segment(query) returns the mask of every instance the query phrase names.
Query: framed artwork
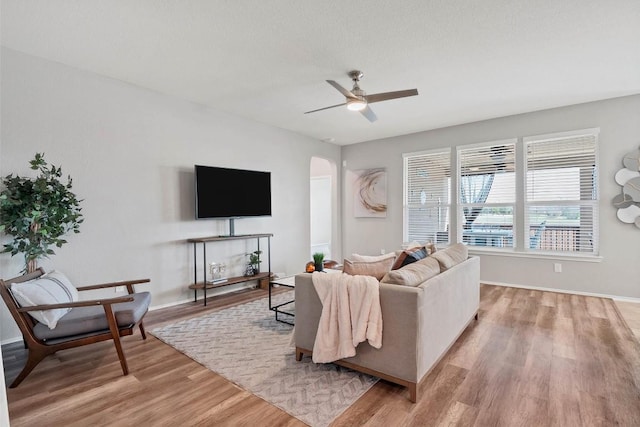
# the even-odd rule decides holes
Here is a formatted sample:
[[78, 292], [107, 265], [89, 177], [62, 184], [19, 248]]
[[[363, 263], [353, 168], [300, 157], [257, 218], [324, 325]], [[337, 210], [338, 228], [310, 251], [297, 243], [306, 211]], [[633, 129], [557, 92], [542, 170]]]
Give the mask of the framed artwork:
[[376, 168], [372, 169], [368, 169], [352, 171], [355, 176], [353, 188], [353, 205], [354, 217], [375, 217], [386, 218], [387, 206], [387, 176], [385, 168]]

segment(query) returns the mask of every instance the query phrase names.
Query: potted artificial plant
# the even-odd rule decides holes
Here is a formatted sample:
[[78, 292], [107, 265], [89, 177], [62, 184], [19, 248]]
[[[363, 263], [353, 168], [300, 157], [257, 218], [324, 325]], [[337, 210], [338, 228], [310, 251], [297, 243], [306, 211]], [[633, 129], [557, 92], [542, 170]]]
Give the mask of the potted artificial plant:
[[314, 261], [315, 271], [323, 271], [323, 267], [324, 253], [318, 252], [317, 252], [312, 255]]
[[5, 244], [2, 253], [9, 253], [13, 256], [20, 253], [24, 255], [25, 266], [23, 272], [29, 273], [36, 270], [38, 260], [54, 254], [53, 246], [60, 248], [66, 241], [61, 237], [70, 232], [79, 233], [79, 226], [83, 221], [78, 199], [72, 191], [72, 180], [69, 175], [65, 183], [61, 181], [62, 172], [60, 167], [45, 163], [44, 154], [36, 153], [34, 160], [30, 161], [31, 169], [39, 171], [39, 175], [35, 178], [22, 177], [11, 174], [2, 179], [3, 188], [0, 192], [0, 230], [8, 235], [13, 236], [13, 240]]
[[260, 265], [261, 261], [260, 256], [262, 252], [263, 251], [257, 250], [253, 252], [246, 255], [249, 256], [249, 261], [248, 263], [252, 270], [253, 274], [254, 275], [259, 273], [260, 271]]

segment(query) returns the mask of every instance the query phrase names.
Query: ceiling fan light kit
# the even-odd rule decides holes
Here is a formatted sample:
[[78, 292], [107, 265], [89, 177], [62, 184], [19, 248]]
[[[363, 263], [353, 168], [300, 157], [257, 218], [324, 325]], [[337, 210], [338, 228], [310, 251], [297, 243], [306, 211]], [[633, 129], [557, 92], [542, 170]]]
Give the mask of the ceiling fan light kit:
[[367, 104], [366, 100], [356, 99], [348, 99], [347, 102], [347, 109], [351, 111], [360, 111], [366, 108]]
[[363, 75], [363, 71], [353, 70], [348, 73], [353, 82], [353, 87], [351, 92], [333, 80], [327, 80], [328, 83], [345, 96], [345, 103], [304, 112], [307, 114], [329, 109], [341, 106], [346, 105], [348, 110], [353, 111], [358, 111], [371, 122], [377, 121], [377, 117], [373, 111], [369, 108], [368, 104], [400, 98], [418, 95], [417, 89], [413, 89], [367, 95], [359, 86], [359, 82]]

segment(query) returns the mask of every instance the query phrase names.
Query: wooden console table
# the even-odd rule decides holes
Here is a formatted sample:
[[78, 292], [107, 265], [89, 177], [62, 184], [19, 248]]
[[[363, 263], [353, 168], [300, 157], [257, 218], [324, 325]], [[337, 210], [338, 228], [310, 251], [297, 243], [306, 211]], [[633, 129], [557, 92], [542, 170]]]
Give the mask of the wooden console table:
[[[194, 289], [194, 302], [197, 302], [197, 291], [202, 288], [204, 295], [204, 304], [206, 307], [207, 301], [207, 289], [215, 288], [256, 280], [260, 283], [264, 280], [268, 281], [271, 276], [270, 247], [270, 240], [273, 234], [268, 233], [266, 234], [254, 234], [223, 236], [215, 236], [200, 238], [195, 238], [187, 239], [187, 242], [193, 244], [194, 258], [194, 283], [189, 285], [189, 289]], [[256, 239], [257, 243], [257, 250], [260, 250], [260, 241], [263, 237], [267, 239], [267, 261], [268, 267], [267, 272], [262, 272], [252, 276], [246, 276], [228, 277], [226, 281], [221, 283], [210, 283], [207, 279], [208, 269], [206, 255], [206, 243], [236, 240], [247, 240]], [[197, 255], [197, 248], [198, 244], [202, 244], [203, 272], [203, 279], [200, 283], [198, 280]]]

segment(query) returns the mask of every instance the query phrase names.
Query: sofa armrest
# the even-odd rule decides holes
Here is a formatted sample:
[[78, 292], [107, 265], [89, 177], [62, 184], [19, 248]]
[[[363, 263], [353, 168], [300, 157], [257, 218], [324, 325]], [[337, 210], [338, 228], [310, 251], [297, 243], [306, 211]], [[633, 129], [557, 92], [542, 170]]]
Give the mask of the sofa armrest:
[[312, 274], [308, 273], [302, 273], [295, 276], [295, 306], [296, 314], [294, 336], [295, 346], [312, 351], [315, 340], [316, 333], [322, 309], [322, 304], [315, 290], [312, 279]]
[[448, 270], [443, 272], [420, 285], [424, 292], [424, 296], [420, 310], [419, 330], [427, 332], [419, 336], [420, 340], [418, 347], [418, 371], [420, 378], [428, 371], [451, 346], [477, 312], [479, 307], [480, 260], [476, 257], [472, 257]]

